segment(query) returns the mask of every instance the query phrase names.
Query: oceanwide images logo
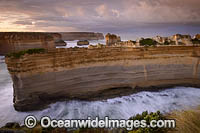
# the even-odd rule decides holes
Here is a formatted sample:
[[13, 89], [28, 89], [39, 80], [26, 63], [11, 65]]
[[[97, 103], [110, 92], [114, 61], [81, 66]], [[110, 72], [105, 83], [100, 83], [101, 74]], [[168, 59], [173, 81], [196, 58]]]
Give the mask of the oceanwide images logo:
[[[86, 119], [76, 119], [78, 120], [72, 119], [68, 119], [64, 120], [62, 119], [58, 120], [49, 118], [51, 117], [45, 116], [40, 119], [40, 123], [41, 127], [46, 128], [52, 127], [53, 128], [125, 128], [128, 130], [132, 130], [136, 128], [156, 128], [154, 127], [163, 128], [175, 128], [175, 120], [153, 120], [149, 123], [151, 124], [147, 124], [146, 120], [129, 120], [119, 119], [121, 120], [113, 119], [109, 119], [109, 117], [105, 117], [104, 119], [99, 119], [99, 117], [94, 118], [96, 119], [91, 119], [91, 117], [89, 117]], [[35, 116], [27, 116], [25, 119], [24, 124], [29, 128], [33, 128], [37, 126], [37, 120]]]

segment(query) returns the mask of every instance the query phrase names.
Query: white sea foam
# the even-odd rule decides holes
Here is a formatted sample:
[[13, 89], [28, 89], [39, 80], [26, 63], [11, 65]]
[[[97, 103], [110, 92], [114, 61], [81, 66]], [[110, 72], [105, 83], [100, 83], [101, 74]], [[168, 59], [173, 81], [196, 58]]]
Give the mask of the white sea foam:
[[[78, 40], [73, 40], [75, 41], [64, 41], [68, 44], [65, 46], [57, 46], [57, 48], [67, 48], [80, 47], [88, 47], [88, 45], [78, 46], [77, 44]], [[88, 42], [91, 44], [89, 45], [97, 45], [98, 43], [106, 45], [105, 44], [105, 40], [92, 40]]]
[[12, 122], [14, 121], [23, 124], [24, 118], [28, 115], [34, 115], [38, 118], [41, 118], [43, 116], [49, 116], [53, 118], [74, 119], [81, 119], [86, 118], [89, 116], [94, 117], [98, 116], [101, 118], [108, 116], [111, 118], [120, 119], [127, 119], [135, 114], [140, 113], [146, 110], [151, 111], [155, 111], [159, 110], [164, 113], [174, 110], [186, 109], [186, 107], [194, 107], [199, 105], [200, 101], [200, 89], [193, 88], [189, 87], [179, 87], [158, 92], [142, 92], [128, 96], [125, 96], [106, 100], [90, 102], [80, 101], [59, 102], [50, 105], [50, 107], [41, 111], [27, 112], [18, 112], [14, 110], [13, 105], [13, 91], [12, 82], [7, 70], [5, 63], [0, 63], [0, 123], [0, 127], [4, 125], [8, 122]]
[[5, 61], [5, 57], [4, 56], [0, 56], [0, 63], [6, 62]]

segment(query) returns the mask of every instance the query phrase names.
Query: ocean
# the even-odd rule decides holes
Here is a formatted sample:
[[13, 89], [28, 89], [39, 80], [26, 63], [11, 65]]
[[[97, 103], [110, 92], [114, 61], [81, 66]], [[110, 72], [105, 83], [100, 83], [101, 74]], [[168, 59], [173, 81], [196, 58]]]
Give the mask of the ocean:
[[[88, 45], [78, 46], [77, 43], [79, 40], [76, 40], [72, 41], [64, 41], [68, 44], [65, 46], [59, 46], [55, 48], [67, 48], [80, 47], [88, 47]], [[90, 45], [97, 45], [98, 43], [103, 44], [104, 44], [105, 46], [106, 42], [105, 40], [93, 40], [89, 41]]]
[[25, 117], [29, 115], [35, 115], [38, 120], [43, 116], [49, 116], [52, 118], [60, 119], [58, 118], [67, 119], [83, 119], [89, 116], [93, 118], [97, 116], [101, 118], [108, 116], [113, 119], [127, 119], [132, 116], [138, 113], [145, 111], [155, 111], [160, 110], [163, 114], [174, 110], [180, 110], [198, 106], [200, 102], [200, 89], [188, 87], [178, 87], [164, 90], [157, 92], [146, 92], [148, 91], [141, 92], [127, 96], [119, 97], [106, 100], [87, 102], [89, 101], [78, 101], [76, 100], [59, 102], [49, 105], [49, 108], [44, 109], [39, 111], [25, 112], [19, 112], [14, 110], [13, 103], [13, 92], [12, 81], [8, 72], [5, 62], [4, 57], [0, 55], [0, 116], [0, 127], [4, 126], [8, 122], [17, 122], [23, 124]]

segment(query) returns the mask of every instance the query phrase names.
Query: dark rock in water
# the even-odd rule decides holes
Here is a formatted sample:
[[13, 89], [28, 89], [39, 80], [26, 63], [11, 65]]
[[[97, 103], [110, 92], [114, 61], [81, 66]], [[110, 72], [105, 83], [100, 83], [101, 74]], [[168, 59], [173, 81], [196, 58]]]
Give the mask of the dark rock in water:
[[8, 122], [5, 126], [5, 128], [20, 128], [20, 127], [19, 123], [11, 122], [9, 124]]
[[66, 43], [63, 41], [62, 36], [61, 34], [57, 33], [47, 33], [54, 38], [55, 46], [66, 46]]
[[169, 96], [166, 94], [160, 94], [160, 96]]
[[153, 97], [147, 94], [146, 95], [147, 97], [151, 98]]
[[66, 46], [67, 44], [65, 41], [61, 40], [58, 41], [54, 43], [56, 44], [54, 45], [59, 46]]
[[78, 40], [77, 45], [81, 46], [84, 45], [89, 45], [89, 41], [85, 40], [83, 41], [79, 41]]

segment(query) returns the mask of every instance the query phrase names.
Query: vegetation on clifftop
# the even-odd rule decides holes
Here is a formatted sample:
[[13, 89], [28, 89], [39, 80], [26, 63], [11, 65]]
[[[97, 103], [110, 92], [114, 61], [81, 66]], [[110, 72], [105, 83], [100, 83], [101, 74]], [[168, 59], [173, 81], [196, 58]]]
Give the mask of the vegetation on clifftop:
[[[95, 133], [132, 133], [162, 133], [167, 132], [167, 130], [163, 128], [136, 128], [131, 131], [129, 131], [125, 129], [121, 128], [119, 129], [115, 129], [97, 128], [82, 128], [74, 130], [68, 130], [64, 128], [50, 128], [52, 127], [46, 128], [42, 128], [38, 122], [37, 126], [35, 128], [31, 129], [29, 129], [24, 126], [22, 126], [20, 127], [18, 123], [13, 123], [15, 124], [9, 123], [4, 126], [5, 127], [0, 128], [0, 132], [3, 131], [20, 131], [28, 133], [36, 132], [43, 133], [66, 133], [64, 132], [73, 133], [88, 133], [86, 132]], [[146, 111], [141, 114], [138, 114], [133, 117], [132, 117], [128, 120], [146, 120], [147, 124], [149, 125], [151, 120], [161, 120], [168, 119], [158, 111], [154, 113], [153, 112], [149, 113]]]
[[168, 119], [174, 119], [176, 122], [176, 128], [174, 129], [169, 130], [161, 128], [146, 128], [142, 129], [142, 128], [135, 129], [132, 131], [128, 131], [125, 129], [108, 129], [92, 128], [80, 129], [67, 131], [67, 129], [63, 128], [43, 128], [39, 125], [32, 129], [29, 129], [24, 126], [21, 126], [17, 123], [12, 123], [14, 124], [9, 123], [4, 126], [5, 127], [0, 128], [0, 132], [13, 132], [36, 133], [67, 133], [65, 132], [72, 133], [88, 133], [86, 132], [93, 133], [181, 133], [199, 133], [200, 131], [200, 118], [199, 120], [200, 114], [200, 106], [199, 108], [191, 110], [183, 111], [176, 111], [166, 115], [161, 114], [158, 110], [156, 113], [150, 113], [146, 112], [146, 111], [141, 114], [137, 114], [136, 116], [130, 118], [130, 119], [135, 120], [140, 120], [144, 119], [147, 120], [147, 123], [151, 121], [149, 120]]
[[192, 39], [192, 43], [195, 44], [200, 44], [200, 39], [199, 41], [196, 37], [195, 39]]
[[146, 39], [139, 40], [141, 41], [139, 42], [141, 46], [155, 46], [157, 43], [158, 42], [150, 38], [146, 38]]
[[[160, 111], [158, 111], [154, 113], [153, 112], [149, 113], [146, 111], [141, 114], [137, 114], [136, 116], [130, 118], [130, 120], [135, 120], [133, 121], [137, 120], [141, 121], [142, 120], [146, 120], [146, 124], [149, 125], [150, 125], [151, 120], [164, 120], [167, 118], [163, 117], [165, 116], [161, 114]], [[155, 127], [157, 128], [136, 128], [132, 130], [134, 131], [129, 131], [129, 133], [163, 133], [167, 131], [165, 128], [161, 128]]]
[[24, 55], [27, 54], [31, 54], [44, 53], [45, 51], [45, 49], [43, 48], [33, 48], [35, 49], [30, 49], [17, 52], [11, 53], [6, 55], [6, 57], [10, 57], [19, 58]]

